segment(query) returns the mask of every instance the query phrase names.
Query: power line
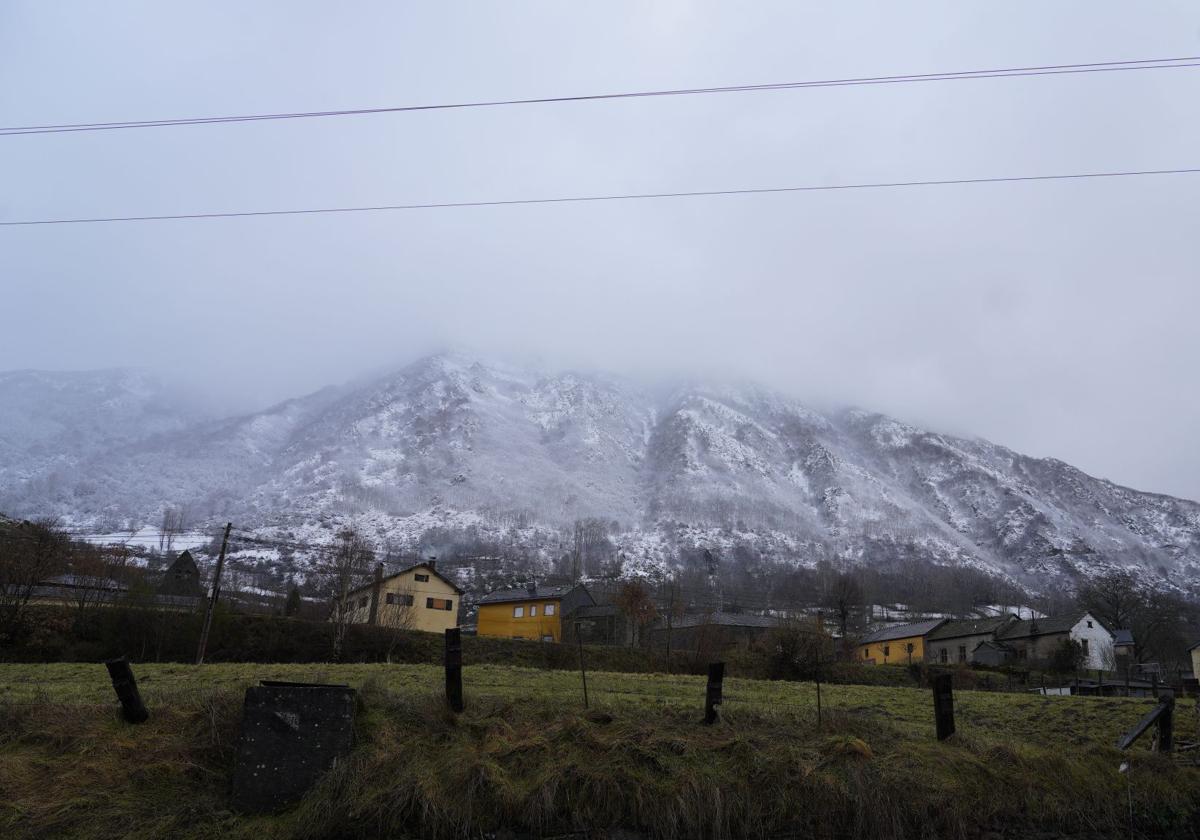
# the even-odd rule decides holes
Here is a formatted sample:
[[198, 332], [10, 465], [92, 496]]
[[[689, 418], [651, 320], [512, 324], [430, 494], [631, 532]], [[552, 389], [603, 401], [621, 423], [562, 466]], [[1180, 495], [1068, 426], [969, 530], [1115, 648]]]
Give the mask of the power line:
[[472, 101], [453, 103], [259, 114], [41, 125], [1, 127], [0, 136], [218, 124], [262, 121], [369, 115], [391, 113], [599, 101], [623, 99], [699, 95], [725, 93], [754, 92], [833, 87], [1052, 75], [1158, 69], [1170, 69], [1200, 66], [1200, 55], [1171, 58], [1005, 68], [786, 82], [530, 98]]
[[0, 221], [0, 226], [22, 226], [157, 221], [349, 213], [551, 204], [751, 195], [852, 190], [1031, 182], [1190, 174], [1200, 173], [1200, 167], [1169, 169], [947, 179], [731, 189], [514, 199], [321, 208], [148, 215], [113, 217], [93, 217]]

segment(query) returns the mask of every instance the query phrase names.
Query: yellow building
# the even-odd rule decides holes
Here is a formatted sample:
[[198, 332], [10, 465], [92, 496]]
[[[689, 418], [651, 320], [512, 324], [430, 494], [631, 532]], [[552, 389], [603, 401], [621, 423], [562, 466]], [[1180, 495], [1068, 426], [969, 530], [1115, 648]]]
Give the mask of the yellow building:
[[584, 586], [541, 586], [531, 584], [523, 588], [496, 591], [484, 597], [479, 604], [477, 634], [481, 636], [558, 642], [562, 640], [562, 617], [582, 606], [594, 605], [594, 601]]
[[863, 637], [859, 642], [856, 655], [858, 660], [866, 664], [910, 664], [924, 661], [924, 641], [926, 636], [944, 623], [945, 619], [934, 620], [895, 625], [878, 630]]
[[458, 614], [462, 592], [458, 586], [438, 573], [435, 564], [431, 561], [410, 567], [387, 577], [382, 577], [382, 565], [377, 571], [376, 579], [371, 583], [347, 593], [344, 616], [347, 622], [376, 624], [381, 626], [441, 633], [458, 625]]

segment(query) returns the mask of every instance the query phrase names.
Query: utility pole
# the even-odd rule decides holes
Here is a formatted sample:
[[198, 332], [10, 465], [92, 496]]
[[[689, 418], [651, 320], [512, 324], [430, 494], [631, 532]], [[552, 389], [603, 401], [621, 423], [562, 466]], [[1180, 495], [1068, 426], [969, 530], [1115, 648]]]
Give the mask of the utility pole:
[[196, 664], [199, 665], [203, 663], [207, 643], [213, 617], [220, 593], [220, 581], [227, 549], [232, 523], [227, 523], [224, 533], [215, 573], [210, 600], [207, 609], [197, 652]]

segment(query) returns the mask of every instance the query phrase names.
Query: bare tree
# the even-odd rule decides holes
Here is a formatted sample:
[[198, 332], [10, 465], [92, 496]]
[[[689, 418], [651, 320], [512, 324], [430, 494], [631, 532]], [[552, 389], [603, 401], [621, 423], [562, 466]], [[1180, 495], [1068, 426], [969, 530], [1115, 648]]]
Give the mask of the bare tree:
[[640, 643], [644, 631], [658, 616], [658, 611], [655, 605], [648, 586], [640, 580], [631, 580], [621, 586], [614, 599], [615, 604], [629, 620], [631, 627], [630, 646]]
[[348, 601], [349, 593], [367, 582], [369, 571], [374, 555], [362, 536], [352, 528], [347, 528], [339, 533], [333, 551], [322, 565], [321, 571], [327, 576], [326, 593], [332, 600], [332, 612], [331, 619], [334, 623], [333, 658], [338, 661], [342, 655], [346, 633], [354, 612], [354, 607]]
[[847, 630], [850, 617], [855, 609], [861, 606], [864, 600], [863, 588], [857, 576], [848, 572], [841, 572], [833, 580], [825, 598], [825, 605], [831, 609], [837, 617], [840, 634], [843, 639], [847, 638]]
[[23, 628], [28, 606], [36, 586], [52, 575], [67, 570], [71, 541], [52, 519], [35, 523], [24, 522], [0, 531], [0, 638], [12, 638]]
[[168, 555], [172, 553], [175, 537], [185, 529], [186, 513], [182, 506], [169, 506], [163, 510], [162, 524], [159, 539], [159, 551]]

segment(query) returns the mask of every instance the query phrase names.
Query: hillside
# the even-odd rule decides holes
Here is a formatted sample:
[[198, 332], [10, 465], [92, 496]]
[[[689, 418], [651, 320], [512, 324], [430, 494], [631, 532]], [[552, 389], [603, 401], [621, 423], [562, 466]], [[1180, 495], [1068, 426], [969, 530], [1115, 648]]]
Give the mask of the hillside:
[[436, 548], [440, 541], [469, 538], [483, 545], [505, 545], [548, 563], [569, 546], [571, 522], [585, 517], [601, 520], [606, 541], [630, 570], [653, 570], [675, 561], [680, 548], [703, 545], [729, 555], [811, 565], [822, 559], [869, 563], [911, 557], [973, 567], [1043, 590], [1059, 579], [1125, 565], [1166, 586], [1188, 589], [1200, 583], [1200, 504], [1119, 486], [1052, 459], [1033, 459], [989, 442], [943, 435], [862, 410], [818, 411], [786, 396], [751, 385], [676, 382], [651, 390], [611, 376], [520, 369], [453, 353], [424, 358], [392, 374], [317, 392], [247, 416], [199, 422], [154, 396], [140, 378], [106, 374], [0, 374], [0, 433], [8, 466], [0, 470], [0, 510], [19, 516], [56, 515], [76, 524], [107, 531], [156, 522], [164, 505], [185, 507], [193, 527], [231, 520], [264, 535], [326, 543], [340, 524], [355, 522], [373, 538], [400, 552]]

